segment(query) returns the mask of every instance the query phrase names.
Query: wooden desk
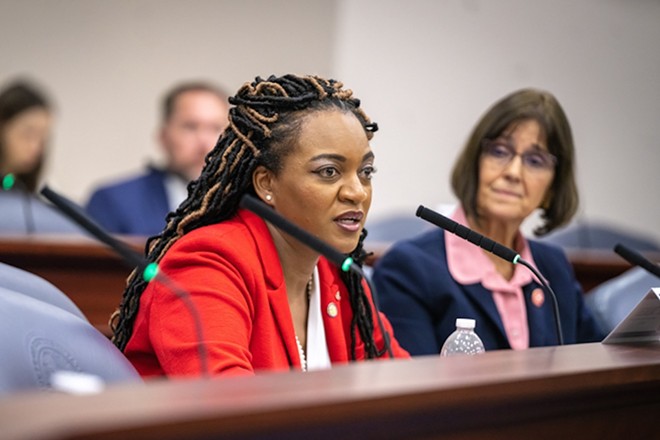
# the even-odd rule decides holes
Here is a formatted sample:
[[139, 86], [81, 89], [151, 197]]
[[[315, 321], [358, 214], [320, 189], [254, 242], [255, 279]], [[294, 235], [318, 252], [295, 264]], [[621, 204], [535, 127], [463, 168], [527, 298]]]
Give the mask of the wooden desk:
[[[0, 261], [13, 266], [18, 267], [38, 275], [49, 281], [66, 293], [82, 311], [91, 323], [105, 334], [109, 335], [108, 323], [110, 316], [119, 305], [125, 286], [126, 280], [132, 269], [128, 266], [106, 246], [90, 238], [78, 236], [29, 235], [31, 236], [0, 236]], [[123, 240], [138, 252], [143, 253], [144, 239], [131, 237], [130, 241]]]
[[655, 418], [660, 410], [660, 346], [605, 346], [597, 343], [559, 347], [537, 348], [524, 351], [497, 351], [474, 357], [440, 358], [436, 356], [406, 360], [361, 363], [320, 372], [267, 374], [250, 378], [166, 381], [158, 381], [135, 387], [119, 386], [91, 396], [74, 396], [45, 393], [16, 395], [0, 401], [0, 426], [2, 439], [134, 439], [283, 438], [306, 439], [384, 438], [391, 439], [430, 438], [453, 439], [550, 439], [657, 438], [660, 431]]
[[[107, 335], [109, 334], [108, 319], [120, 302], [126, 280], [132, 269], [128, 267], [110, 250], [104, 245], [82, 236], [58, 236], [34, 235], [25, 237], [7, 236], [0, 236], [0, 261], [26, 270], [41, 276], [54, 284], [67, 294], [77, 304], [93, 325]], [[612, 252], [598, 251], [569, 251], [568, 256], [573, 265], [577, 277], [586, 292], [595, 286], [631, 268], [629, 264]], [[367, 263], [373, 264], [386, 250], [389, 244], [374, 243], [367, 248], [375, 253]], [[141, 254], [143, 251], [145, 239], [138, 237], [121, 238]]]

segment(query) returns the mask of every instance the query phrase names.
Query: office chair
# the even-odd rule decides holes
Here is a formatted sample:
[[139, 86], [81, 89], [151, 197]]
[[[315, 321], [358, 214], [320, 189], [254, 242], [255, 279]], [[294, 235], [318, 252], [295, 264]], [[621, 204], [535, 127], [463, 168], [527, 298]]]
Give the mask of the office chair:
[[660, 279], [654, 275], [639, 267], [635, 267], [596, 287], [585, 295], [585, 303], [604, 332], [610, 333], [632, 310], [653, 287], [660, 287]]
[[36, 275], [19, 268], [5, 264], [0, 262], [0, 288], [4, 288], [12, 291], [21, 293], [34, 298], [56, 306], [73, 314], [84, 320], [87, 320], [82, 312], [69, 297], [58, 288], [46, 280]]
[[613, 249], [615, 245], [619, 243], [641, 252], [650, 251], [660, 252], [660, 244], [652, 238], [636, 232], [627, 230], [620, 227], [604, 223], [580, 221], [569, 225], [540, 238], [540, 241], [546, 241], [557, 245], [563, 248], [582, 249], [604, 249], [609, 250]]
[[63, 309], [23, 294], [0, 287], [0, 397], [21, 391], [57, 389], [53, 381], [54, 374], [62, 371], [79, 373], [100, 379], [105, 384], [130, 383], [142, 383], [140, 376], [123, 354], [101, 333], [88, 322]]
[[16, 189], [9, 191], [0, 190], [0, 206], [2, 206], [2, 216], [0, 216], [0, 233], [12, 235], [21, 235], [37, 233], [50, 233], [80, 235], [88, 235], [85, 231], [77, 225], [35, 196]]
[[[412, 208], [408, 211], [401, 211], [388, 214], [379, 218], [368, 220], [365, 226], [368, 232], [366, 241], [373, 243], [391, 243], [410, 238], [437, 227], [420, 218], [415, 215], [415, 209]], [[433, 209], [437, 212], [446, 216], [451, 216], [456, 207], [455, 203], [443, 203], [436, 205]]]
[[404, 239], [410, 238], [427, 230], [431, 229], [431, 225], [423, 220], [412, 215], [404, 214], [394, 214], [371, 222], [365, 226], [368, 232], [366, 240], [370, 242], [379, 242], [392, 243]]

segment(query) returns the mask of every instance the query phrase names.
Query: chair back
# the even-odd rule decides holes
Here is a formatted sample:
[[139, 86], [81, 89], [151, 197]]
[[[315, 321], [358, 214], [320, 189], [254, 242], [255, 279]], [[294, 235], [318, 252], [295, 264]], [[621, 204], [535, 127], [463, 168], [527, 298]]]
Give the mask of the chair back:
[[434, 227], [432, 225], [413, 215], [403, 214], [393, 214], [367, 223], [365, 227], [368, 232], [366, 240], [369, 242], [388, 243], [392, 243], [413, 237]]
[[81, 373], [94, 376], [102, 380], [104, 384], [113, 384], [127, 382], [142, 383], [142, 379], [129, 361], [106, 337], [85, 320], [63, 309], [18, 292], [0, 288], [0, 396], [28, 390], [47, 390], [55, 388], [53, 381], [54, 373], [64, 371]]
[[0, 287], [29, 296], [53, 305], [69, 312], [82, 319], [87, 320], [82, 312], [69, 297], [58, 288], [46, 280], [36, 275], [19, 268], [5, 264], [0, 262]]
[[634, 267], [620, 275], [590, 290], [585, 296], [585, 303], [604, 332], [610, 333], [632, 310], [653, 287], [660, 287], [660, 279], [642, 268]]
[[581, 221], [569, 225], [564, 228], [554, 231], [540, 238], [540, 240], [555, 244], [565, 249], [604, 249], [610, 251], [619, 243], [641, 252], [648, 251], [660, 252], [660, 245], [654, 238], [616, 226], [608, 224], [595, 222], [587, 222]]
[[22, 235], [51, 233], [88, 236], [87, 232], [52, 207], [33, 195], [16, 189], [9, 191], [0, 191], [0, 206], [2, 206], [2, 214], [0, 218], [0, 233], [14, 235]]

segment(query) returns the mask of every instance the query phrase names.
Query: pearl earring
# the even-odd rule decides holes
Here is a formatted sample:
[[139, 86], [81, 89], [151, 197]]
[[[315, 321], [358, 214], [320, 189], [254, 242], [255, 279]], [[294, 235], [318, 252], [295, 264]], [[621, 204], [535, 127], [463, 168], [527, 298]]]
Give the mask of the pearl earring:
[[272, 199], [272, 195], [268, 194], [265, 196], [266, 200], [270, 202]]

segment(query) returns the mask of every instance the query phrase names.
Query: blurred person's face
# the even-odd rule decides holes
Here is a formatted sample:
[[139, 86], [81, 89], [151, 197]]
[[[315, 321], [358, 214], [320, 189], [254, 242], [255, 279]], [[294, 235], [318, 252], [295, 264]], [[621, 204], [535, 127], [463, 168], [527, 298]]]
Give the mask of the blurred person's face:
[[266, 183], [261, 186], [272, 197], [266, 201], [285, 217], [312, 234], [344, 253], [350, 252], [357, 246], [372, 200], [372, 175], [374, 171], [374, 157], [364, 129], [357, 117], [351, 113], [331, 110], [313, 113], [305, 118], [294, 149], [284, 158], [281, 171], [275, 173], [268, 171], [258, 171]]
[[195, 90], [182, 93], [176, 98], [172, 113], [160, 131], [160, 140], [166, 156], [168, 169], [188, 180], [194, 180], [200, 175], [206, 155], [213, 149], [221, 133], [228, 124], [228, 105], [212, 92]]
[[516, 227], [542, 204], [549, 190], [554, 177], [554, 165], [539, 166], [545, 162], [540, 156], [546, 156], [548, 152], [546, 137], [537, 121], [531, 119], [516, 123], [508, 128], [494, 142], [508, 147], [515, 156], [507, 161], [503, 159], [505, 150], [500, 149], [491, 154], [482, 154], [480, 166], [477, 205], [479, 213], [486, 222], [510, 224]]
[[44, 153], [47, 141], [50, 135], [52, 120], [51, 114], [45, 109], [35, 107], [22, 112], [6, 123], [2, 134], [3, 162], [4, 172], [21, 173], [28, 173], [36, 167]]

